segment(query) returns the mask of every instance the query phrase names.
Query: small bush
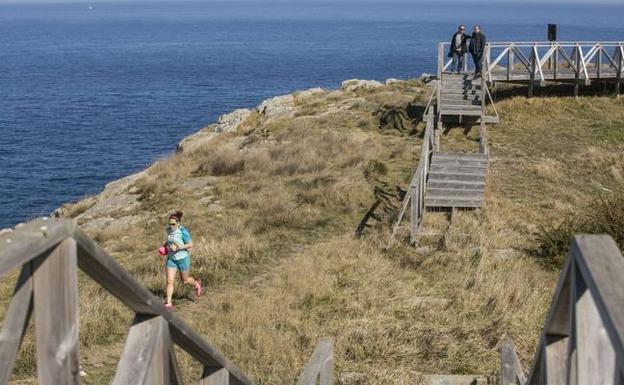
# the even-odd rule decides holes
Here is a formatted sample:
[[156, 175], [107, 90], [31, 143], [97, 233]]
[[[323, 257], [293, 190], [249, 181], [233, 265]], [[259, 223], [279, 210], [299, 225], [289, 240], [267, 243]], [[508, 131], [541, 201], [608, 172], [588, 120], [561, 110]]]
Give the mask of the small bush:
[[223, 176], [237, 174], [243, 171], [245, 166], [245, 159], [243, 154], [238, 150], [230, 148], [224, 148], [211, 153], [207, 154], [205, 159], [201, 160], [197, 172], [200, 174], [206, 174], [216, 176]]
[[606, 196], [598, 197], [583, 210], [580, 215], [567, 217], [560, 223], [554, 226], [541, 226], [535, 234], [536, 246], [530, 253], [542, 264], [547, 268], [560, 268], [563, 264], [570, 243], [574, 235], [579, 233], [596, 234], [607, 234], [614, 238], [620, 249], [624, 248], [624, 187]]

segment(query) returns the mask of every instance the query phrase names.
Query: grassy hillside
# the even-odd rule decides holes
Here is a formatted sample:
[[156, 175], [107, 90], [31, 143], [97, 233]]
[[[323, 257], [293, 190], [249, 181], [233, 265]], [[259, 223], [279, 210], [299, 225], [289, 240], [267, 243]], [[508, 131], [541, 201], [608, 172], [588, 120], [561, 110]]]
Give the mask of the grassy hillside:
[[[491, 162], [484, 211], [456, 213], [449, 222], [443, 214], [433, 213], [427, 217], [426, 229], [431, 233], [415, 250], [400, 240], [386, 250], [387, 222], [369, 229], [361, 240], [353, 239], [353, 229], [376, 197], [405, 185], [419, 155], [420, 142], [418, 118], [430, 90], [418, 82], [403, 82], [375, 88], [296, 95], [293, 114], [271, 120], [255, 111], [233, 132], [221, 134], [195, 151], [182, 152], [154, 164], [124, 190], [135, 200], [130, 211], [92, 212], [93, 198], [66, 207], [115, 258], [154, 293], [162, 295], [163, 277], [155, 250], [162, 240], [167, 213], [181, 208], [194, 239], [193, 270], [207, 285], [206, 296], [193, 303], [190, 292], [178, 291], [176, 312], [205, 335], [259, 384], [292, 384], [321, 336], [336, 336], [337, 374], [343, 384], [418, 384], [422, 373], [496, 373], [499, 367], [498, 350], [504, 336], [512, 336], [525, 367], [529, 364], [552, 294], [562, 250], [549, 244], [588, 224], [574, 222], [568, 218], [587, 217], [603, 202], [618, 198], [624, 179], [624, 101], [608, 98], [537, 98], [509, 97], [498, 101], [501, 124], [490, 127]], [[86, 384], [110, 383], [132, 315], [88, 280], [81, 279], [81, 342]], [[462, 129], [452, 128], [442, 139], [443, 149], [477, 149], [477, 129], [465, 135]], [[33, 345], [28, 337], [14, 382], [33, 382]], [[184, 354], [178, 355], [190, 383], [200, 371]], [[10, 292], [9, 281], [0, 288], [3, 301]]]

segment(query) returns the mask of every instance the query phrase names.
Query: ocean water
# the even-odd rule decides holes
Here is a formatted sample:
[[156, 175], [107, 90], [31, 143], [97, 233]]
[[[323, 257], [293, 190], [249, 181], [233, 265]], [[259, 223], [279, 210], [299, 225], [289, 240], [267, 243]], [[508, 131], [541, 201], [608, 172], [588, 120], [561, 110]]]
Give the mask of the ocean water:
[[181, 1], [99, 2], [78, 1], [70, 3], [14, 4], [0, 3], [0, 203], [0, 229], [49, 212], [63, 203], [99, 192], [106, 183], [142, 169], [155, 160], [171, 153], [179, 139], [214, 121], [221, 114], [240, 107], [252, 107], [269, 97], [311, 87], [338, 88], [342, 80], [352, 78], [375, 79], [418, 77], [423, 72], [435, 72], [436, 41], [448, 39], [459, 23], [480, 23], [490, 40], [544, 40], [547, 23], [558, 23], [560, 40], [624, 40], [624, 4], [598, 5], [497, 4], [420, 2], [301, 2]]

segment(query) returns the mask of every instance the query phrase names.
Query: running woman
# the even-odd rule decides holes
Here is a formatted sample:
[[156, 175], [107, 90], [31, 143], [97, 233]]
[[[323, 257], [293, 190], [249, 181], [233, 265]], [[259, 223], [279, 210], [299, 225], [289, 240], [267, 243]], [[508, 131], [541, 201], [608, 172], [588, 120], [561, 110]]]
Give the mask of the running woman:
[[165, 265], [166, 279], [166, 297], [165, 308], [171, 309], [173, 307], [172, 302], [172, 298], [176, 273], [179, 272], [180, 278], [184, 284], [193, 285], [196, 299], [201, 295], [202, 291], [201, 280], [189, 276], [190, 264], [190, 250], [192, 247], [192, 241], [189, 232], [185, 227], [181, 225], [181, 221], [183, 214], [180, 210], [169, 216], [167, 232], [167, 239], [166, 244], [167, 256]]

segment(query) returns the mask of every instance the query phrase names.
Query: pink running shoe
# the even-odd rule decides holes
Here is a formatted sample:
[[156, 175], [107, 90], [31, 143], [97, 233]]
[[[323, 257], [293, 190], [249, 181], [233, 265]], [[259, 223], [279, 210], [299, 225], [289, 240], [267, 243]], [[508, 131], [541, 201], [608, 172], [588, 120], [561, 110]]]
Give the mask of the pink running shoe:
[[174, 308], [172, 304], [166, 304], [164, 305], [165, 309], [169, 310], [173, 310], [173, 308]]
[[202, 292], [201, 280], [197, 279], [196, 281], [195, 288], [195, 297], [198, 298], [201, 296]]

